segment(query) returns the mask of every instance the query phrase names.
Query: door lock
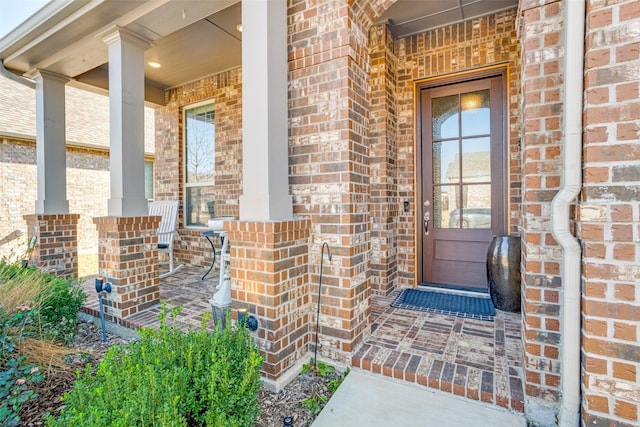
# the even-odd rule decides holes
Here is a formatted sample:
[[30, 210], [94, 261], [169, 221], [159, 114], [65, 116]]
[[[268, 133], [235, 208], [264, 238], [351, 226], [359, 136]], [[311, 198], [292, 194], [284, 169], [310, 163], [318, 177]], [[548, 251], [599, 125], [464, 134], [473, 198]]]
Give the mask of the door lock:
[[427, 235], [429, 234], [429, 232], [430, 210], [429, 209], [430, 203], [428, 200], [424, 202], [424, 214], [423, 218], [424, 234]]

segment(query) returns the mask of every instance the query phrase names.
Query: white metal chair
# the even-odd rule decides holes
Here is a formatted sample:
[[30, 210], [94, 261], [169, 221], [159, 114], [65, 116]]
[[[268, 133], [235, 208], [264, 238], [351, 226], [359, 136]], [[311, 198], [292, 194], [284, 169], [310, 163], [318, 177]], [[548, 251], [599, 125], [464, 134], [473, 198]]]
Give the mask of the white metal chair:
[[177, 222], [179, 201], [155, 201], [149, 203], [149, 216], [162, 216], [157, 232], [158, 236], [158, 252], [168, 254], [169, 260], [169, 271], [159, 276], [161, 278], [167, 277], [180, 269], [183, 265], [181, 264], [174, 269], [173, 251], [174, 239], [177, 229]]

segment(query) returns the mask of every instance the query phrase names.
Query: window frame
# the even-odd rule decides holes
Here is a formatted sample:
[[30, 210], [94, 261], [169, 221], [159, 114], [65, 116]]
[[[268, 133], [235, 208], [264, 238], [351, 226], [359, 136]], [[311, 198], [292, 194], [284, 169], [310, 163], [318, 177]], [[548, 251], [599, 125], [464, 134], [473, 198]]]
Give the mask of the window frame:
[[[215, 165], [216, 139], [215, 122], [216, 110], [213, 98], [182, 106], [182, 112], [182, 155], [182, 167], [183, 203], [184, 227], [188, 229], [204, 230], [208, 229], [207, 225], [189, 224], [189, 208], [188, 199], [189, 193], [188, 189], [196, 187], [215, 187]], [[193, 109], [212, 104], [214, 116], [214, 137], [213, 146], [214, 152], [213, 163], [213, 181], [199, 182], [196, 184], [187, 182], [188, 173], [187, 169], [188, 153], [187, 128], [187, 111]]]

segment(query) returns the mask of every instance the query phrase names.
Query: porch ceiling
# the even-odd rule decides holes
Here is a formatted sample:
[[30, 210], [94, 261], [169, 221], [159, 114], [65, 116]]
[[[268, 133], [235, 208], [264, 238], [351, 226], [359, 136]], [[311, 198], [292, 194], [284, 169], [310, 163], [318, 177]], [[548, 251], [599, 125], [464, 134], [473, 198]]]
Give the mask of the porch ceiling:
[[503, 10], [511, 9], [517, 6], [519, 0], [399, 0], [381, 15], [378, 23], [387, 22], [396, 37], [401, 38], [421, 32], [427, 29], [435, 28], [485, 15]]
[[[145, 52], [145, 99], [153, 104], [164, 105], [164, 90], [222, 71], [241, 65], [241, 32], [236, 28], [241, 22], [241, 2], [237, 0], [183, 0], [179, 1], [161, 0], [138, 0], [116, 1], [92, 0], [53, 0], [13, 31], [0, 40], [0, 56], [6, 68], [19, 75], [35, 68], [46, 69], [72, 78], [72, 84], [103, 92], [108, 90], [108, 49], [100, 38], [101, 34], [116, 26], [124, 27], [153, 41], [154, 45]], [[514, 7], [518, 0], [399, 0], [381, 16], [380, 22], [388, 22], [397, 38], [428, 29]], [[149, 62], [161, 63], [161, 68], [150, 67]]]
[[[22, 74], [34, 68], [46, 69], [73, 78], [76, 85], [88, 85], [95, 88], [108, 90], [108, 48], [99, 36], [117, 25], [126, 28], [151, 40], [155, 44], [144, 54], [146, 83], [145, 94], [147, 101], [158, 104], [164, 104], [164, 90], [241, 64], [241, 34], [235, 27], [241, 23], [240, 0], [217, 0], [213, 1], [187, 0], [176, 1], [162, 0], [147, 1], [141, 0], [114, 1], [92, 0], [53, 0], [24, 23], [0, 40], [0, 56], [6, 68], [17, 74]], [[153, 68], [148, 62], [158, 62], [161, 68]]]

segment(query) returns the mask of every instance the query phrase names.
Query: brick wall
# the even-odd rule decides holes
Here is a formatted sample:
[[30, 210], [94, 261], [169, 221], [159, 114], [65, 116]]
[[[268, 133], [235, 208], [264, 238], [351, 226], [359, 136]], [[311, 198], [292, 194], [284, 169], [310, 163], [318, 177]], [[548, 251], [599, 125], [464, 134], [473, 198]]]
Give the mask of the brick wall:
[[157, 231], [161, 218], [160, 216], [146, 216], [142, 217], [105, 217], [95, 218], [94, 222], [99, 234], [99, 274], [111, 283], [113, 290], [109, 293], [104, 292], [104, 312], [107, 320], [126, 325], [122, 320], [138, 312], [156, 305], [160, 302], [159, 274], [157, 243]]
[[24, 217], [28, 227], [27, 235], [29, 239], [36, 238], [37, 244], [30, 256], [29, 263], [37, 266], [41, 269], [64, 278], [78, 277], [78, 254], [77, 243], [78, 239], [77, 226], [79, 214], [57, 214], [51, 215], [31, 214]]
[[[81, 215], [78, 224], [78, 254], [97, 253], [98, 237], [92, 218], [106, 215], [109, 195], [109, 162], [108, 153], [96, 150], [69, 148], [67, 152], [67, 194], [70, 212]], [[23, 216], [34, 212], [35, 201], [37, 197], [36, 178], [36, 156], [35, 141], [12, 138], [0, 137], [0, 193], [2, 197], [0, 201], [0, 236], [4, 236], [16, 229], [26, 231], [26, 223]]]
[[5, 236], [15, 230], [20, 230], [24, 233], [23, 238], [17, 240], [10, 245], [0, 246], [0, 253], [7, 256], [9, 252], [22, 253], [26, 248], [26, 223], [23, 218], [24, 215], [34, 213], [37, 194], [36, 190], [35, 143], [31, 141], [0, 137], [0, 195], [0, 236]]
[[563, 78], [560, 71], [564, 53], [562, 43], [563, 29], [562, 3], [554, 1], [521, 2], [522, 15], [520, 33], [522, 50], [523, 124], [523, 193], [521, 233], [522, 239], [523, 320], [524, 360], [526, 380], [525, 392], [528, 397], [527, 411], [535, 407], [555, 409], [559, 398], [558, 389], [560, 377], [560, 367], [558, 356], [560, 349], [559, 297], [561, 286], [559, 274], [559, 264], [562, 254], [551, 233], [551, 203], [560, 186], [562, 134], [560, 126], [563, 109], [560, 100]]
[[640, 398], [640, 266], [640, 104], [639, 92], [640, 48], [638, 33], [640, 26], [640, 3], [632, 0], [611, 2], [587, 1], [587, 28], [585, 52], [584, 183], [579, 212], [578, 235], [584, 246], [583, 259], [583, 420], [586, 425], [608, 425], [625, 426], [638, 425]]
[[368, 126], [368, 29], [356, 18], [354, 6], [341, 1], [316, 2], [306, 1], [291, 1], [288, 9], [289, 37], [289, 96], [290, 132], [289, 147], [290, 169], [290, 187], [294, 203], [294, 213], [311, 219], [311, 228], [309, 264], [311, 293], [316, 292], [319, 279], [320, 249], [323, 242], [329, 243], [334, 258], [330, 265], [325, 264], [323, 289], [330, 306], [336, 308], [320, 318], [323, 346], [320, 353], [348, 363], [351, 352], [367, 333], [370, 310], [370, 222], [369, 203], [370, 181]]
[[[232, 305], [234, 309], [244, 308], [259, 319], [261, 325], [256, 334], [260, 345], [265, 354], [261, 372], [268, 379], [277, 380], [283, 372], [290, 368], [309, 351], [312, 318], [310, 309], [312, 301], [309, 295], [309, 284], [308, 269], [310, 220], [301, 220], [261, 222], [251, 222], [235, 221], [230, 223], [228, 236], [231, 243], [231, 289]], [[326, 304], [323, 313], [331, 315], [332, 308]]]
[[369, 49], [371, 67], [369, 79], [370, 91], [370, 118], [369, 122], [371, 191], [370, 208], [372, 224], [371, 235], [371, 285], [373, 293], [385, 295], [394, 289], [398, 271], [397, 258], [401, 206], [402, 202], [398, 196], [398, 149], [396, 140], [398, 123], [397, 97], [396, 90], [397, 85], [398, 43], [386, 25], [379, 25], [371, 28], [370, 32]]
[[184, 108], [195, 103], [211, 100], [215, 106], [215, 199], [215, 215], [238, 217], [239, 213], [239, 197], [242, 192], [242, 98], [241, 68], [236, 68], [166, 91], [166, 106], [156, 111], [156, 123], [155, 190], [155, 200], [177, 200], [181, 201], [179, 213], [179, 230], [174, 245], [174, 255], [178, 261], [196, 265], [206, 266], [210, 262], [211, 250], [209, 244], [197, 229], [184, 229], [183, 202], [184, 193], [183, 176], [183, 153], [184, 149], [182, 120]]
[[[395, 41], [385, 27], [374, 27], [370, 32], [371, 24], [393, 1], [355, 2], [349, 6], [341, 2], [331, 2], [318, 6], [296, 1], [290, 8], [290, 103], [291, 125], [290, 151], [291, 183], [295, 212], [312, 217], [311, 272], [315, 270], [318, 259], [314, 255], [323, 240], [342, 249], [349, 245], [354, 269], [333, 269], [330, 275], [337, 275], [335, 288], [329, 285], [328, 293], [339, 297], [344, 289], [354, 285], [361, 297], [345, 303], [360, 307], [365, 311], [351, 313], [355, 342], [368, 321], [369, 282], [374, 292], [387, 293], [396, 285], [414, 285], [415, 266], [415, 207], [410, 205], [410, 213], [401, 212], [401, 201], [408, 200], [413, 206], [415, 181], [415, 135], [413, 111], [413, 80], [501, 62], [510, 64], [509, 104], [519, 104], [519, 53], [515, 23], [516, 11], [506, 12]], [[518, 226], [520, 194], [519, 113], [515, 108], [510, 116], [511, 183], [512, 231]], [[345, 33], [345, 22], [349, 25], [350, 33]], [[316, 28], [327, 29], [321, 34]], [[340, 131], [346, 125], [350, 131]]]

